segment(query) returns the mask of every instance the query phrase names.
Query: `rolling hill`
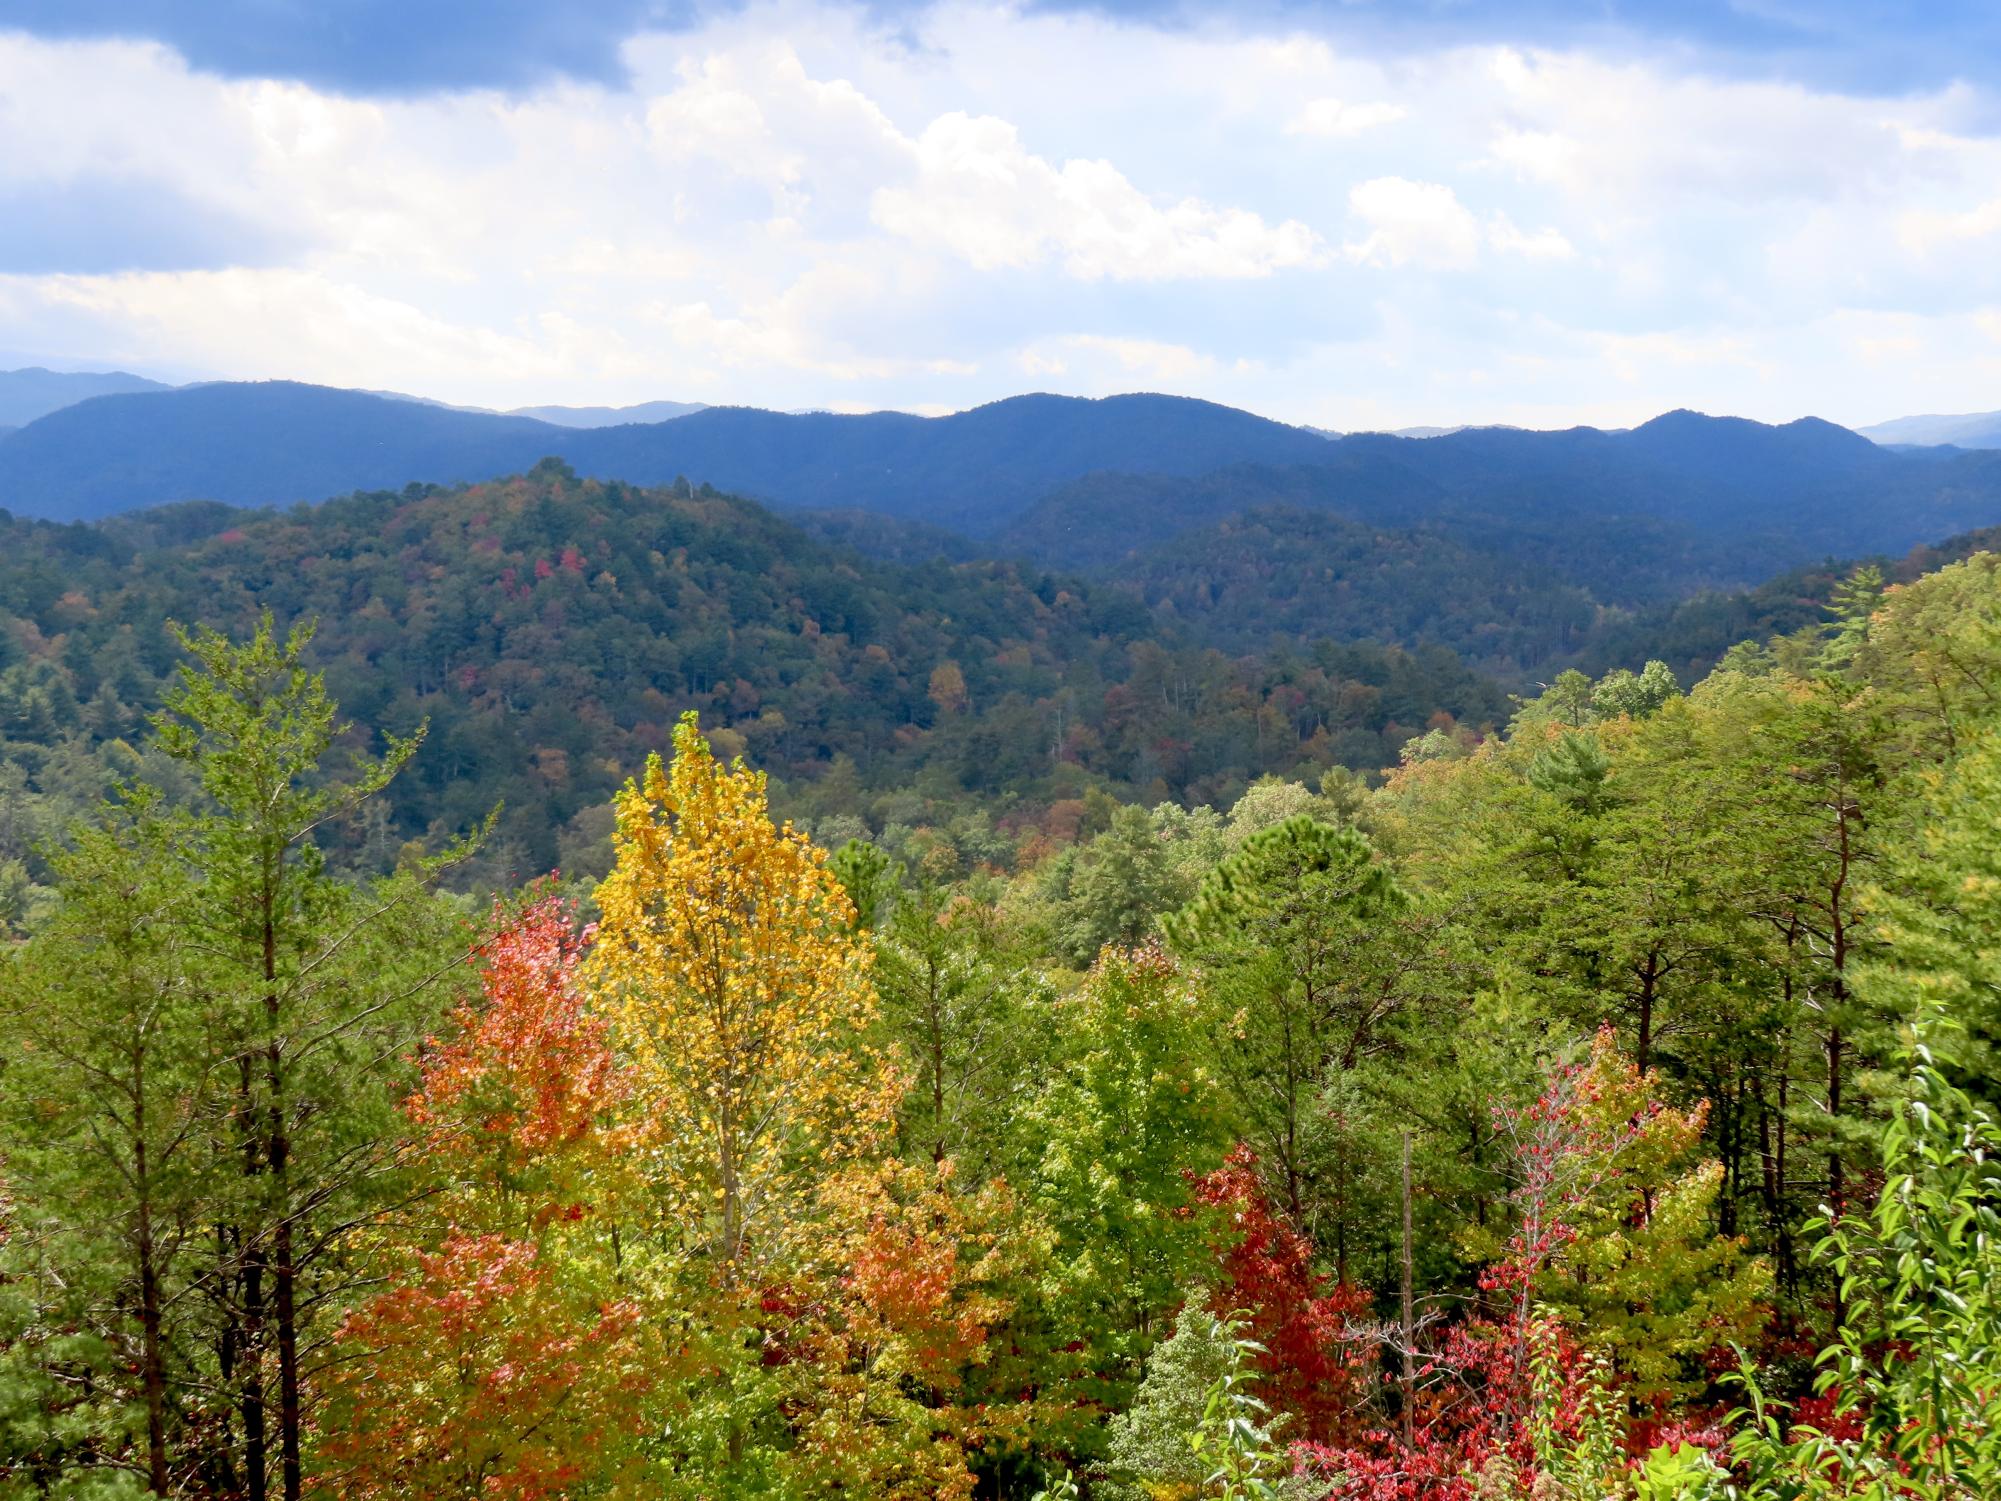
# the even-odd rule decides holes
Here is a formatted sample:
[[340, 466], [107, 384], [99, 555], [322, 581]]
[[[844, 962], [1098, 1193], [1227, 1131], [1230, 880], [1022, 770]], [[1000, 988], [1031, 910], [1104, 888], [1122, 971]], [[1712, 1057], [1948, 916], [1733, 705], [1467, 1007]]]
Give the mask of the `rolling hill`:
[[174, 388], [127, 372], [59, 372], [37, 367], [0, 371], [0, 436], [5, 429], [19, 427], [78, 402], [100, 395], [166, 391]]
[[1891, 445], [1950, 446], [1985, 449], [2001, 448], [2001, 411], [1958, 415], [1919, 415], [1900, 418], [1858, 429], [1861, 434], [1880, 444]]
[[471, 824], [504, 799], [507, 868], [521, 878], [561, 861], [571, 820], [597, 809], [691, 707], [719, 738], [802, 790], [841, 763], [865, 786], [921, 798], [968, 790], [1050, 801], [1098, 784], [1146, 800], [1228, 798], [1262, 772], [1391, 765], [1404, 741], [1441, 713], [1477, 725], [1507, 712], [1502, 688], [1443, 649], [1324, 641], [1254, 659], [1217, 651], [1121, 590], [995, 561], [881, 563], [807, 534], [786, 517], [711, 490], [649, 490], [582, 479], [555, 462], [524, 476], [472, 486], [360, 494], [278, 513], [191, 503], [81, 526], [0, 517], [0, 769], [18, 762], [32, 787], [88, 784], [69, 751], [137, 740], [177, 657], [168, 619], [245, 631], [266, 608], [282, 621], [317, 620], [314, 659], [349, 715], [399, 732], [429, 721], [426, 754], [393, 791], [398, 836]]

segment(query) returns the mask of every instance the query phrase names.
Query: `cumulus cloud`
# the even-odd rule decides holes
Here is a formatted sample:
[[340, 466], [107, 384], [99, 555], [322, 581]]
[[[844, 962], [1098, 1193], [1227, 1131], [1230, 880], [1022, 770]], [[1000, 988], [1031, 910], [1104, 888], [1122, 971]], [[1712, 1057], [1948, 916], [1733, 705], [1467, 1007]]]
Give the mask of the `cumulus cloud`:
[[1077, 334], [1046, 341], [1020, 351], [1017, 358], [1020, 369], [1029, 376], [1081, 376], [1090, 395], [1131, 389], [1134, 382], [1176, 384], [1209, 375], [1216, 370], [1217, 360], [1188, 346], [1159, 340], [1092, 334]]
[[1373, 53], [1289, 23], [1262, 30], [1203, 16], [1166, 29], [1107, 13], [952, 0], [884, 25], [881, 13], [806, 0], [758, 0], [624, 41], [615, 64], [489, 87], [399, 94], [256, 76], [151, 42], [0, 39], [0, 323], [19, 356], [400, 388], [489, 405], [676, 397], [793, 406], [963, 406], [1041, 382], [1085, 392], [1160, 385], [1336, 428], [1463, 420], [1637, 419], [1676, 404], [1871, 420], [1883, 404], [1971, 409], [2001, 377], [1997, 103], [1978, 81], [1895, 97], [1647, 64], [1624, 52], [1464, 44]]
[[1570, 260], [1576, 255], [1575, 247], [1562, 232], [1550, 226], [1533, 232], [1526, 232], [1516, 226], [1505, 212], [1496, 212], [1486, 226], [1486, 241], [1496, 250], [1504, 254], [1517, 255], [1533, 260]]
[[1294, 114], [1285, 127], [1287, 135], [1340, 139], [1349, 138], [1405, 118], [1408, 112], [1402, 106], [1382, 101], [1352, 104], [1328, 96], [1309, 101]]
[[891, 233], [946, 249], [979, 270], [1025, 267], [1053, 257], [1071, 274], [1086, 279], [1142, 280], [1261, 277], [1277, 270], [1313, 266], [1325, 256], [1319, 237], [1296, 219], [1270, 225], [1255, 213], [1187, 198], [1163, 205], [1142, 193], [1107, 160], [1069, 160], [1059, 166], [1025, 150], [1014, 127], [1003, 120], [952, 113], [932, 122], [914, 144], [917, 174], [910, 186], [881, 188], [874, 197], [874, 219]]
[[1898, 237], [1902, 244], [1919, 256], [1929, 256], [1937, 252], [1992, 240], [2001, 235], [2001, 198], [1995, 198], [1965, 211], [1945, 212], [1914, 210], [1900, 217], [1897, 228]]
[[1448, 185], [1383, 176], [1358, 184], [1349, 191], [1349, 208], [1367, 231], [1363, 238], [1343, 246], [1351, 261], [1382, 267], [1416, 266], [1440, 269], [1462, 269], [1475, 264], [1483, 241], [1479, 223]]

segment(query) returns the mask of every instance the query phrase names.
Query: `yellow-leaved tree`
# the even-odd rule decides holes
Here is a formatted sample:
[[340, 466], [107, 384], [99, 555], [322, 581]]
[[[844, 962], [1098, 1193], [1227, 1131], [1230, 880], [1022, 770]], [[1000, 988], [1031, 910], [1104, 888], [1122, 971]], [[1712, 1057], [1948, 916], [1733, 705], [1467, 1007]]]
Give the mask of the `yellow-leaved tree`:
[[630, 1061], [649, 1177], [688, 1253], [712, 1258], [723, 1281], [741, 1285], [792, 1265], [813, 1217], [817, 1184], [839, 1165], [871, 1154], [891, 1126], [900, 1086], [895, 1071], [870, 1040], [878, 1009], [866, 949], [854, 936], [851, 905], [820, 851], [789, 825], [772, 824], [763, 774], [718, 762], [690, 712], [676, 728], [671, 766], [655, 757], [617, 799], [616, 866], [596, 892], [601, 915], [587, 979], [613, 1020], [617, 1045]]

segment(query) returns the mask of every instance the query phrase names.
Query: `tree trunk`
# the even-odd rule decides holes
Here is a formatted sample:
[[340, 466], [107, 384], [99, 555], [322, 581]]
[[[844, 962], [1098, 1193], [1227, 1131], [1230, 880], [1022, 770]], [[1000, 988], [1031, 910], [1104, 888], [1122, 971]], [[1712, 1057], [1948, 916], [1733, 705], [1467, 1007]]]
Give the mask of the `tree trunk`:
[[1412, 1152], [1411, 1131], [1402, 1132], [1402, 1221], [1401, 1293], [1401, 1422], [1406, 1450], [1414, 1449], [1415, 1376], [1413, 1270]]
[[247, 1501], [266, 1501], [268, 1493], [268, 1466], [262, 1357], [264, 1343], [263, 1252], [253, 1246], [246, 1248], [242, 1276], [243, 1375], [239, 1389], [239, 1404], [244, 1428], [245, 1494]]
[[300, 1391], [294, 1257], [289, 1182], [288, 1106], [281, 1035], [282, 1018], [276, 967], [276, 858], [268, 862], [262, 894], [262, 961], [267, 1032], [266, 1065], [268, 1140], [266, 1154], [275, 1212], [272, 1235], [274, 1309], [279, 1363], [279, 1435], [283, 1501], [300, 1501], [302, 1486], [301, 1446], [302, 1408]]
[[139, 1275], [141, 1328], [141, 1382], [147, 1426], [149, 1490], [158, 1495], [169, 1495], [166, 1431], [165, 1365], [162, 1344], [162, 1295], [153, 1229], [149, 1166], [146, 1148], [143, 1076], [134, 1094], [134, 1181], [136, 1193], [136, 1246]]

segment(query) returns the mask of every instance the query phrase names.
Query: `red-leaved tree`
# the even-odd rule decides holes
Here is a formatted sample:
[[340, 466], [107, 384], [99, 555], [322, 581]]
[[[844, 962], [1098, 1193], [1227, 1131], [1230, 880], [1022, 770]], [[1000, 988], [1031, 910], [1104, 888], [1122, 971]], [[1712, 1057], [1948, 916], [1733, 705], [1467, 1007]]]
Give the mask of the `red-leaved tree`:
[[1348, 1336], [1350, 1322], [1368, 1310], [1369, 1296], [1360, 1289], [1335, 1283], [1313, 1269], [1314, 1246], [1272, 1204], [1257, 1169], [1258, 1155], [1241, 1142], [1229, 1153], [1222, 1167], [1190, 1180], [1195, 1203], [1216, 1210], [1222, 1278], [1212, 1297], [1219, 1312], [1241, 1311], [1248, 1316], [1247, 1334], [1265, 1348], [1257, 1359], [1262, 1399], [1295, 1419], [1287, 1437], [1325, 1442], [1357, 1432], [1366, 1385], [1366, 1366], [1373, 1352]]

